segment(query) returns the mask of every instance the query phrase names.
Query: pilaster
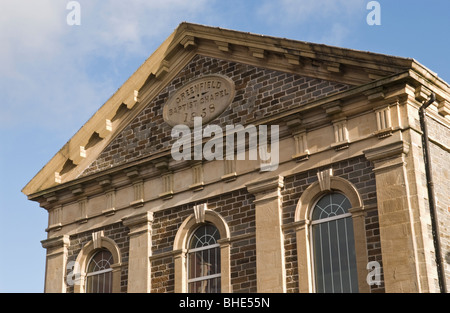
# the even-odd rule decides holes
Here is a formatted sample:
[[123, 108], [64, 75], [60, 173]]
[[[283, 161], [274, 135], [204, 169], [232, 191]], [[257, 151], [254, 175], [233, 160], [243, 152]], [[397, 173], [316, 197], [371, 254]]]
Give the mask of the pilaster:
[[46, 265], [45, 282], [44, 293], [65, 293], [66, 291], [65, 275], [68, 252], [69, 239], [69, 235], [64, 235], [53, 238], [51, 238], [41, 241], [41, 243], [43, 248], [47, 249], [46, 258]]
[[248, 191], [255, 195], [255, 199], [256, 241], [257, 282], [257, 291], [261, 293], [267, 292], [280, 293], [286, 292], [285, 266], [281, 214], [281, 189], [284, 185], [284, 179], [281, 175], [271, 178], [262, 180], [247, 185]]
[[134, 215], [125, 219], [123, 223], [130, 229], [129, 235], [130, 237], [129, 252], [128, 275], [128, 293], [149, 293], [151, 289], [151, 266], [149, 257], [151, 256], [151, 236], [153, 217], [153, 212], [146, 212], [140, 214]]
[[374, 163], [374, 170], [376, 177], [376, 184], [380, 231], [381, 246], [383, 258], [383, 265], [385, 288], [387, 293], [398, 292], [404, 293], [419, 292], [420, 288], [418, 273], [418, 262], [416, 237], [414, 225], [413, 210], [410, 200], [410, 193], [406, 170], [406, 156], [409, 151], [409, 143], [398, 141], [385, 145], [369, 149], [364, 151], [366, 158]]

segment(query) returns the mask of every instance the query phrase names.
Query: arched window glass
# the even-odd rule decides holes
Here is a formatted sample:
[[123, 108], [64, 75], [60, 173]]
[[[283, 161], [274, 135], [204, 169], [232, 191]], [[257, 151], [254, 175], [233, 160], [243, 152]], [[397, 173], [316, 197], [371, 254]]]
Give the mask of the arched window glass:
[[220, 238], [219, 232], [217, 228], [211, 224], [204, 224], [195, 230], [190, 239], [188, 249], [187, 268], [188, 266], [188, 292], [193, 293], [217, 293], [221, 292], [221, 275], [220, 252], [220, 245], [217, 243]]
[[331, 193], [321, 197], [314, 207], [312, 213], [312, 246], [314, 261], [315, 287], [316, 292], [327, 293], [343, 293], [358, 292], [358, 287], [355, 246], [354, 240], [353, 223], [349, 210], [351, 206], [350, 202], [347, 197], [339, 193]]
[[86, 293], [112, 293], [112, 270], [111, 265], [113, 262], [113, 257], [111, 253], [106, 249], [102, 249], [93, 255], [88, 265], [86, 287]]

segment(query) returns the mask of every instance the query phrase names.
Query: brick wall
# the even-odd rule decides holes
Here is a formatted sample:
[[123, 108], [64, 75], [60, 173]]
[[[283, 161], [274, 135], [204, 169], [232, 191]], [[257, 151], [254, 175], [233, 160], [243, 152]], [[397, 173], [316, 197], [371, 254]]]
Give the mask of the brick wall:
[[[379, 233], [378, 214], [376, 207], [376, 194], [375, 175], [373, 172], [373, 165], [363, 157], [359, 157], [332, 164], [333, 175], [350, 181], [357, 189], [361, 196], [365, 206], [374, 208], [368, 211], [365, 219], [368, 257], [368, 262], [373, 261], [378, 261], [382, 267], [381, 246]], [[317, 180], [317, 172], [326, 168], [320, 168], [296, 174], [285, 178], [285, 187], [282, 192], [283, 224], [288, 224], [294, 222], [295, 209], [299, 199], [303, 192], [313, 183]], [[288, 292], [298, 292], [298, 272], [296, 238], [296, 234], [294, 230], [290, 229], [284, 232], [285, 261], [286, 265], [286, 284]], [[384, 282], [379, 286], [375, 285], [371, 287], [371, 292], [384, 292]]]
[[228, 76], [234, 81], [236, 89], [235, 97], [232, 103], [221, 115], [210, 123], [223, 126], [233, 124], [245, 125], [259, 118], [266, 117], [328, 95], [348, 89], [349, 85], [285, 73], [233, 62], [226, 61], [197, 55], [158, 96], [106, 147], [97, 160], [92, 163], [82, 175], [87, 175], [114, 166], [125, 163], [170, 147], [173, 142], [171, 135], [171, 127], [163, 121], [163, 106], [174, 92], [189, 81], [202, 75], [213, 74], [220, 74]]
[[[224, 218], [230, 230], [231, 245], [230, 248], [230, 264], [232, 292], [256, 292], [256, 248], [254, 235], [255, 229], [255, 209], [253, 203], [253, 196], [249, 194], [244, 188], [243, 190], [232, 192], [207, 200], [208, 209], [215, 211]], [[176, 234], [184, 220], [193, 213], [192, 204], [172, 208], [155, 213], [154, 216], [152, 238], [152, 252], [153, 258], [152, 265], [152, 292], [174, 292], [174, 261], [172, 255], [165, 253], [173, 250], [173, 244]], [[158, 259], [158, 255], [164, 256]]]
[[[224, 218], [230, 230], [231, 241], [230, 250], [230, 267], [232, 292], [252, 293], [256, 291], [257, 282], [256, 271], [255, 214], [254, 197], [244, 189], [228, 193], [207, 200], [208, 209], [215, 211]], [[154, 213], [152, 237], [152, 260], [151, 267], [152, 292], [174, 292], [174, 261], [172, 253], [174, 239], [183, 221], [193, 213], [192, 204], [187, 204]], [[376, 199], [375, 178], [372, 164], [362, 157], [359, 157], [332, 164], [334, 175], [349, 180], [359, 190], [365, 206], [372, 207], [367, 213], [365, 220], [367, 241], [368, 261], [377, 261], [382, 265], [378, 218], [378, 213], [376, 209]], [[308, 186], [317, 180], [317, 171], [323, 169], [315, 169], [285, 177], [285, 186], [282, 192], [282, 218], [285, 225], [293, 222], [297, 202], [301, 195]], [[298, 272], [296, 238], [295, 230], [287, 228], [284, 232], [284, 240], [286, 271], [287, 292], [298, 292]], [[118, 243], [124, 263], [128, 261], [129, 238], [128, 234], [129, 230], [120, 223], [103, 228], [105, 235]], [[69, 255], [68, 262], [75, 260], [82, 247], [91, 240], [93, 231], [78, 234], [70, 237]], [[127, 292], [127, 266], [122, 268], [121, 278], [121, 292]], [[384, 292], [384, 283], [380, 286], [372, 286], [371, 292]], [[73, 293], [73, 287], [69, 286], [68, 291]]]
[[[129, 250], [129, 229], [120, 223], [114, 223], [116, 224], [109, 225], [103, 228], [92, 230], [74, 235], [69, 237], [70, 243], [68, 249], [68, 262], [75, 261], [82, 248], [90, 241], [92, 240], [92, 233], [103, 230], [104, 232], [104, 236], [114, 240], [120, 251], [122, 263], [125, 263], [121, 270], [121, 277], [120, 286], [123, 293], [127, 292], [128, 272], [128, 268], [126, 264], [128, 262]], [[74, 286], [67, 286], [67, 293], [74, 293]], [[70, 273], [72, 269], [68, 268], [67, 273]]]
[[[349, 88], [343, 84], [315, 79], [202, 56], [196, 56], [177, 76], [108, 146], [82, 175], [86, 175], [129, 162], [169, 147], [173, 143], [170, 135], [171, 127], [162, 120], [162, 110], [170, 95], [187, 82], [202, 75], [213, 74], [220, 74], [228, 76], [234, 81], [236, 88], [236, 95], [231, 105], [217, 118], [210, 123], [219, 125], [240, 124], [245, 125], [259, 119], [309, 102]], [[254, 231], [255, 231], [253, 196], [243, 190], [225, 194], [207, 201], [208, 207], [224, 217], [231, 231], [230, 262], [232, 292], [256, 292], [256, 259]], [[185, 205], [154, 213], [152, 238], [152, 292], [174, 292], [174, 265], [171, 253], [175, 236], [182, 222], [192, 213], [192, 205]], [[372, 164], [361, 157], [333, 164], [334, 175], [347, 179], [355, 185], [361, 195], [365, 205], [376, 208], [367, 212], [366, 226], [368, 261], [376, 260], [382, 265], [376, 197], [375, 178]], [[283, 224], [293, 223], [296, 204], [302, 193], [309, 185], [317, 180], [317, 168], [285, 178], [285, 187], [282, 193]], [[298, 292], [298, 278], [296, 240], [295, 231], [291, 229], [284, 232], [287, 288], [288, 292]], [[378, 288], [372, 287], [373, 292], [384, 291], [384, 284]]]

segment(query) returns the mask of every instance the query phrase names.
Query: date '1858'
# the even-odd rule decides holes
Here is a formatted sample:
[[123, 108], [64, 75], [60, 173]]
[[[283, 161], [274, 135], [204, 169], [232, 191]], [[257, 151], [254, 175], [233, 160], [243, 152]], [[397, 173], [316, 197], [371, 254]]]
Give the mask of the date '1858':
[[229, 105], [233, 99], [235, 92], [234, 83], [230, 78], [219, 75], [209, 75], [193, 80], [181, 88], [173, 95], [169, 99], [163, 110], [163, 116], [165, 121], [172, 126], [183, 124], [193, 128], [195, 117], [201, 117], [206, 124], [221, 114]]

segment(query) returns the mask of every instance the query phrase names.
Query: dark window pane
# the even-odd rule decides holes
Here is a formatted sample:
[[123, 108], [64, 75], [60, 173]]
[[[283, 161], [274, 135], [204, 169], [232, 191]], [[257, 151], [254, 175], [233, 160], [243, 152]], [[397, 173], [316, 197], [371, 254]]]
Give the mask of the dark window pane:
[[[337, 193], [332, 193], [322, 197], [314, 208], [312, 217], [315, 219], [312, 228], [312, 245], [314, 260], [315, 287], [317, 292], [335, 293], [346, 292], [358, 292], [358, 287], [356, 265], [356, 256], [354, 243], [353, 222], [351, 217], [347, 215], [340, 218], [339, 216], [347, 213], [351, 206], [349, 201], [344, 195]], [[338, 217], [334, 219], [321, 221], [324, 218]]]
[[88, 269], [88, 273], [92, 272], [101, 271], [99, 270], [109, 269], [113, 261], [112, 254], [107, 250], [101, 250], [95, 254], [92, 258], [89, 264]]
[[[198, 228], [193, 234], [189, 243], [189, 249], [187, 258], [188, 280], [188, 292], [197, 293], [211, 293], [220, 292], [220, 267], [220, 248], [217, 244], [217, 242], [220, 238], [218, 229], [210, 224], [205, 224]], [[217, 277], [209, 277], [214, 275]]]
[[190, 247], [191, 249], [198, 248], [211, 245], [216, 244], [218, 239], [220, 239], [220, 235], [216, 227], [212, 226], [214, 225], [207, 224], [207, 225], [202, 226], [195, 231], [193, 235], [191, 240]]
[[337, 193], [333, 193], [324, 196], [317, 202], [314, 208], [312, 216], [312, 220], [318, 220], [330, 217], [338, 216], [339, 215], [348, 213], [348, 210], [352, 207], [349, 201], [344, 195]]
[[88, 266], [86, 286], [86, 293], [112, 293], [112, 272], [111, 265], [113, 262], [112, 254], [107, 250], [103, 250], [105, 249], [99, 251], [92, 257]]

